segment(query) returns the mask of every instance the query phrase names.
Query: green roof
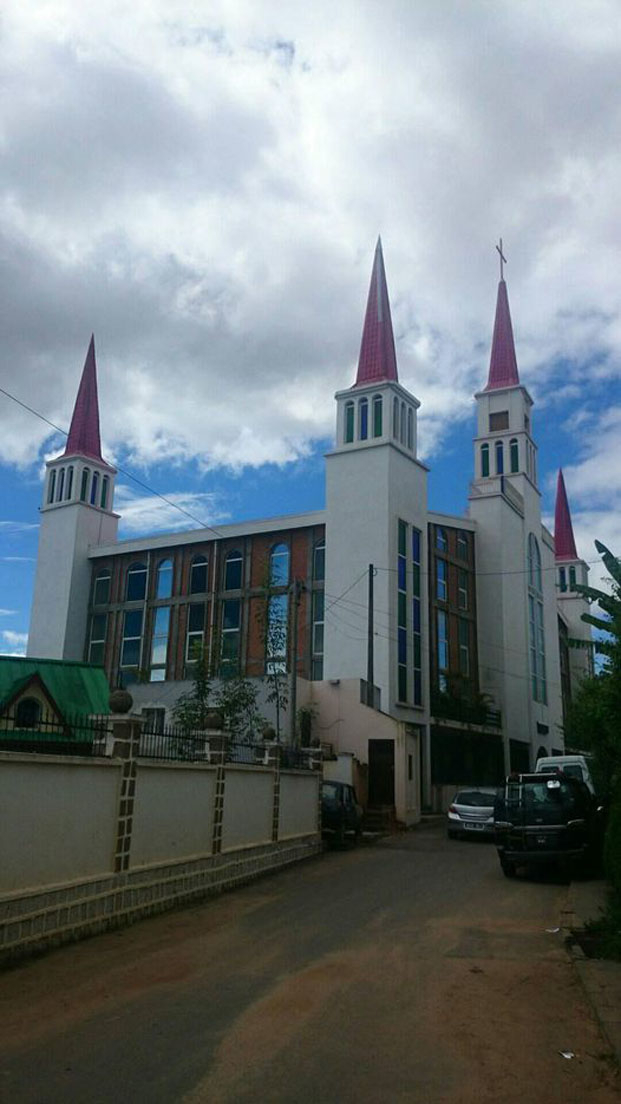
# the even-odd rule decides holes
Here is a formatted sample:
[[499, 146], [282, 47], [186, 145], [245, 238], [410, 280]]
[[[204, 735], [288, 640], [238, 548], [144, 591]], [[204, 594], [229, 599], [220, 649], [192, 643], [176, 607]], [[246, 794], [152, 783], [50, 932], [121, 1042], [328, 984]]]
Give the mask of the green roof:
[[5, 656], [0, 656], [0, 709], [34, 674], [38, 675], [64, 716], [80, 714], [107, 714], [109, 710], [109, 686], [103, 668], [84, 663], [68, 661]]

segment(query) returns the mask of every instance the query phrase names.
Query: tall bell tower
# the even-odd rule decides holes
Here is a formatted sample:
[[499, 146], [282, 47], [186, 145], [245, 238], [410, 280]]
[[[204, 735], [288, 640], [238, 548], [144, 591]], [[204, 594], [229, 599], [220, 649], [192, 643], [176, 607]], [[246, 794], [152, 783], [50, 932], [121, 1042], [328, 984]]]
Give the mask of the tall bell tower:
[[91, 336], [65, 449], [62, 455], [47, 462], [41, 513], [37, 563], [27, 652], [29, 656], [40, 658], [83, 660], [91, 575], [88, 554], [89, 547], [116, 541], [119, 516], [113, 512], [115, 469], [102, 458], [101, 451], [94, 337]]
[[576, 585], [588, 585], [589, 566], [577, 553], [570, 511], [562, 469], [558, 471], [555, 511], [555, 549], [557, 596], [559, 612], [566, 622], [570, 644], [569, 651], [569, 667], [571, 694], [575, 694], [581, 679], [593, 674], [593, 647], [591, 627], [581, 619], [583, 613], [589, 613], [589, 602], [584, 596], [576, 591]]

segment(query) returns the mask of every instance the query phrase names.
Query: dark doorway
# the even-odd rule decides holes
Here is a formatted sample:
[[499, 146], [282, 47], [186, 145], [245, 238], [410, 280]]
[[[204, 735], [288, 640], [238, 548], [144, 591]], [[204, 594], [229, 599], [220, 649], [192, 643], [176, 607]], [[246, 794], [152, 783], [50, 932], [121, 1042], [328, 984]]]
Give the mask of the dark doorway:
[[394, 740], [369, 740], [369, 761], [368, 794], [369, 806], [394, 806]]

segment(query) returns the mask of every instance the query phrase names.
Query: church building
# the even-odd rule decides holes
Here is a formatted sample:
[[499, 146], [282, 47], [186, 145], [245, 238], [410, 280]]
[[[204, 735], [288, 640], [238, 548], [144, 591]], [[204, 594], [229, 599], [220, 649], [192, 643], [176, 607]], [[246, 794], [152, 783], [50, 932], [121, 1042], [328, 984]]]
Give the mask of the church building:
[[[381, 242], [377, 241], [356, 377], [351, 387], [336, 393], [336, 442], [326, 457], [326, 509], [204, 529], [118, 541], [114, 502], [115, 469], [101, 456], [95, 349], [91, 338], [64, 454], [47, 463], [28, 655], [102, 664], [112, 685], [130, 685], [135, 704], [152, 722], [168, 720], [176, 698], [189, 687], [197, 648], [204, 651], [217, 678], [238, 674], [257, 679], [264, 703], [266, 678], [296, 672], [295, 702], [311, 719], [312, 735], [330, 747], [344, 778], [354, 763], [367, 805], [394, 809], [400, 822], [414, 823], [424, 807], [443, 808], [457, 784], [495, 784], [508, 770], [533, 768], [537, 756], [563, 751], [563, 712], [581, 677], [591, 669], [590, 628], [579, 619], [588, 606], [574, 586], [587, 580], [588, 566], [577, 555], [562, 471], [558, 478], [554, 536], [542, 524], [532, 397], [520, 382], [506, 284], [501, 270], [487, 383], [476, 393], [477, 421], [468, 511], [463, 517], [428, 510], [426, 466], [417, 457], [418, 400], [400, 382]], [[291, 716], [282, 726], [282, 738], [296, 738]]]

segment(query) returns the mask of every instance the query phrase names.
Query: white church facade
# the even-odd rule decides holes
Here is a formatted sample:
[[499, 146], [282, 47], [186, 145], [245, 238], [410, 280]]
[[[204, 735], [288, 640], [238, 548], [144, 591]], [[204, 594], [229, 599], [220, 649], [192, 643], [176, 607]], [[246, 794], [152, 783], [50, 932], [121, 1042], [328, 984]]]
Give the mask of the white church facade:
[[[563, 479], [559, 472], [554, 536], [542, 524], [531, 397], [520, 383], [505, 281], [500, 280], [487, 384], [476, 396], [477, 424], [468, 512], [463, 518], [428, 510], [426, 467], [417, 457], [417, 399], [400, 385], [381, 243], [377, 242], [356, 379], [353, 386], [336, 394], [336, 442], [326, 458], [326, 504], [323, 510], [201, 530], [118, 541], [114, 499], [115, 470], [101, 456], [94, 342], [89, 347], [65, 452], [47, 464], [28, 654], [42, 658], [85, 660], [104, 666], [111, 684], [130, 684], [136, 707], [168, 717], [175, 700], [188, 686], [196, 647], [203, 649], [218, 678], [240, 673], [263, 682], [266, 672], [296, 667], [297, 703], [313, 714], [313, 734], [342, 757], [357, 761], [368, 805], [394, 806], [398, 820], [414, 822], [423, 806], [440, 805], [455, 785], [494, 783], [509, 769], [532, 767], [537, 755], [563, 749], [563, 710], [590, 663], [590, 630], [579, 618], [587, 606], [573, 587], [586, 579], [587, 565], [577, 556]], [[276, 638], [265, 629], [275, 619], [285, 628]], [[576, 638], [588, 646], [570, 648]]]

